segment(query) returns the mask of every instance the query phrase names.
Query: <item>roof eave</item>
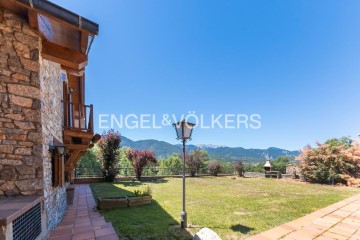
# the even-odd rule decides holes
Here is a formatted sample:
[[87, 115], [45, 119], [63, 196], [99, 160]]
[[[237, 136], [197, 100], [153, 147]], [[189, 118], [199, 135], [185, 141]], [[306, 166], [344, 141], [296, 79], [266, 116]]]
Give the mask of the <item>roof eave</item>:
[[97, 23], [93, 22], [90, 20], [72, 12], [49, 1], [41, 0], [16, 0], [17, 2], [27, 6], [28, 7], [43, 12], [74, 26], [80, 29], [87, 31], [92, 34], [97, 35], [98, 35], [99, 31], [99, 26]]

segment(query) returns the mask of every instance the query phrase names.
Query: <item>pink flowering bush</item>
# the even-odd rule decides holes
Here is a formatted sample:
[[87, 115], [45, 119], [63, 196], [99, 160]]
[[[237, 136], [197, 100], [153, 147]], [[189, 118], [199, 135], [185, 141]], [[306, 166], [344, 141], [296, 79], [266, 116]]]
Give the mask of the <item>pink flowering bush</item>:
[[317, 143], [317, 148], [313, 148], [309, 146], [305, 147], [301, 152], [300, 156], [296, 159], [300, 161], [300, 168], [305, 179], [311, 182], [328, 183], [333, 179], [337, 183], [344, 183], [348, 185], [355, 185], [360, 186], [359, 176], [360, 164], [360, 147], [351, 145], [347, 138], [343, 138], [341, 139], [331, 139], [323, 144]]
[[105, 181], [111, 182], [114, 180], [118, 173], [117, 164], [118, 166], [119, 156], [119, 151], [120, 147], [121, 137], [120, 133], [112, 129], [108, 131], [103, 133], [98, 145], [99, 145], [101, 156], [100, 160], [101, 168]]
[[132, 163], [134, 173], [137, 179], [140, 180], [144, 168], [149, 162], [156, 163], [157, 163], [157, 160], [155, 156], [154, 152], [153, 152], [149, 150], [144, 150], [128, 149], [126, 152], [126, 156], [128, 160]]

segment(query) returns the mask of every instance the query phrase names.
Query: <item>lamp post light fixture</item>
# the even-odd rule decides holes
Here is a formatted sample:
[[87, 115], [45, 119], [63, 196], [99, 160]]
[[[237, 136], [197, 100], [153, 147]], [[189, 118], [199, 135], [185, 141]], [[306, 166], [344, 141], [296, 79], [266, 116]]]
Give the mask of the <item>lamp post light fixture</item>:
[[50, 145], [49, 148], [49, 150], [53, 155], [56, 154], [60, 156], [64, 156], [66, 154], [65, 152], [66, 146], [62, 145]]
[[183, 152], [182, 181], [182, 186], [183, 184], [182, 191], [182, 206], [181, 221], [181, 225], [180, 223], [181, 228], [186, 228], [187, 226], [187, 215], [185, 207], [185, 155], [186, 157], [185, 145], [186, 141], [191, 139], [192, 132], [195, 125], [195, 124], [187, 122], [184, 119], [183, 121], [176, 123], [172, 124], [175, 128], [178, 140], [182, 140], [183, 146]]

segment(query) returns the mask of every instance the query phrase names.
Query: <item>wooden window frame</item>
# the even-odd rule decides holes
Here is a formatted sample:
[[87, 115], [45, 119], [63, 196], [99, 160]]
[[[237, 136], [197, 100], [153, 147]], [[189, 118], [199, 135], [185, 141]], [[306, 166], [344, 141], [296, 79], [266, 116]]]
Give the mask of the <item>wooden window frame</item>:
[[[51, 159], [52, 177], [52, 186], [56, 188], [57, 187], [61, 187], [65, 186], [65, 171], [64, 156], [60, 156], [55, 153], [52, 153]], [[54, 138], [54, 145], [58, 145], [61, 144], [60, 141], [59, 141]]]

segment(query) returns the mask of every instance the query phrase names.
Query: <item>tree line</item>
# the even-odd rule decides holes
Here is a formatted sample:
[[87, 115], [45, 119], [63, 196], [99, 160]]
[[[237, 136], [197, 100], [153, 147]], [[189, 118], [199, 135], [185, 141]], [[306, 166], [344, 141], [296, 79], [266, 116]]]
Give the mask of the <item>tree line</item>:
[[[140, 179], [145, 170], [150, 171], [152, 175], [177, 175], [182, 173], [182, 164], [183, 154], [174, 154], [170, 156], [157, 159], [153, 151], [147, 150], [140, 150], [128, 148], [120, 148], [121, 141], [121, 137], [120, 133], [112, 130], [103, 133], [100, 142], [93, 148], [88, 150], [86, 154], [81, 158], [77, 166], [77, 172], [78, 176], [85, 175], [90, 175], [97, 176], [101, 174], [106, 181], [112, 181], [118, 174], [123, 175], [130, 175], [129, 169], [132, 169], [132, 173], [139, 179]], [[223, 172], [228, 173], [236, 173], [241, 176], [245, 171], [260, 172], [264, 172], [263, 163], [253, 164], [248, 163], [244, 160], [240, 159], [234, 162], [221, 162], [211, 159], [205, 150], [197, 149], [190, 152], [186, 152], [185, 159], [186, 169], [193, 178], [198, 174], [210, 173], [215, 176]], [[287, 155], [276, 159], [272, 161], [274, 171], [279, 171], [285, 174], [286, 167], [293, 159]]]

